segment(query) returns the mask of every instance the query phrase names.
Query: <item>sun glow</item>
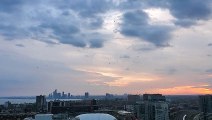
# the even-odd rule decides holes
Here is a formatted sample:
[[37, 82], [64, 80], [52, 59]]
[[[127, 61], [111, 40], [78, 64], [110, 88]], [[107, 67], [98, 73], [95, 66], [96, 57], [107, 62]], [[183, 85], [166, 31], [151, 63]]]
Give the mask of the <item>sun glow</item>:
[[[170, 88], [158, 89], [156, 93], [160, 93], [168, 95], [174, 94], [178, 95], [182, 95], [195, 94], [210, 94], [212, 93], [212, 89], [206, 88], [203, 86], [198, 87], [194, 86], [178, 86], [176, 87]], [[147, 91], [153, 93], [156, 91]]]
[[148, 9], [143, 10], [148, 14], [148, 15], [150, 19], [150, 24], [159, 24], [172, 25], [174, 20], [176, 19], [173, 17], [168, 9], [154, 8], [150, 8]]
[[[80, 71], [85, 71], [91, 73], [99, 74], [106, 77], [110, 77], [114, 79], [115, 80], [108, 81], [104, 81], [104, 85], [105, 84], [109, 86], [121, 87], [129, 85], [130, 83], [137, 82], [146, 82], [160, 80], [161, 78], [161, 77], [147, 73], [128, 73], [118, 70], [104, 68], [100, 69], [96, 69], [94, 68], [92, 69], [80, 69]], [[95, 81], [88, 81], [93, 83], [95, 82], [99, 82], [99, 79], [98, 81], [94, 80]]]

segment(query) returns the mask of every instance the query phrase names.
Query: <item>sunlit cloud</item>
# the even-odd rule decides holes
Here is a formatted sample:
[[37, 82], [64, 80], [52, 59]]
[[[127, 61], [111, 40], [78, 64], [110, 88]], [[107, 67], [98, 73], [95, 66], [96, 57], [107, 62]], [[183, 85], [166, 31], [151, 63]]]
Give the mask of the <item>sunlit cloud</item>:
[[[146, 73], [129, 73], [122, 71], [120, 71], [108, 68], [100, 68], [99, 70], [97, 67], [95, 71], [94, 69], [96, 68], [91, 68], [94, 70], [84, 69], [77, 69], [81, 71], [86, 71], [86, 72], [99, 74], [103, 76], [114, 78], [114, 80], [110, 81], [102, 81], [105, 84], [109, 86], [121, 87], [126, 86], [133, 82], [145, 82], [145, 81], [147, 82], [152, 81], [161, 80], [161, 77], [153, 75]], [[97, 83], [101, 81], [101, 80], [90, 80], [87, 82], [93, 83], [97, 82]]]
[[144, 10], [148, 15], [150, 19], [150, 21], [148, 21], [152, 24], [155, 24], [174, 25], [173, 22], [175, 19], [171, 14], [169, 10], [169, 9], [153, 8], [149, 8]]
[[140, 76], [135, 77], [133, 76], [123, 76], [119, 79], [111, 82], [104, 82], [110, 86], [123, 87], [128, 85], [133, 82], [145, 82], [159, 80], [157, 77], [144, 76], [146, 77]]
[[171, 88], [167, 88], [163, 89], [151, 90], [147, 92], [154, 93], [162, 93], [168, 95], [174, 94], [177, 95], [186, 95], [191, 94], [195, 95], [202, 94], [211, 94], [212, 92], [212, 88], [208, 88], [207, 89], [208, 85], [202, 85], [201, 87], [201, 85], [197, 87], [195, 86], [179, 86]]

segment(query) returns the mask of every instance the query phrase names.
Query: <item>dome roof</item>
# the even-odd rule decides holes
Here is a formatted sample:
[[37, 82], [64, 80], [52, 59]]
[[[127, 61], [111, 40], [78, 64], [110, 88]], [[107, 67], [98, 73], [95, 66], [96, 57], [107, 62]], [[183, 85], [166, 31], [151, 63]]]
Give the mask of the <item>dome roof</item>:
[[77, 120], [118, 120], [116, 118], [111, 115], [102, 113], [93, 113], [89, 114], [82, 114], [75, 117]]

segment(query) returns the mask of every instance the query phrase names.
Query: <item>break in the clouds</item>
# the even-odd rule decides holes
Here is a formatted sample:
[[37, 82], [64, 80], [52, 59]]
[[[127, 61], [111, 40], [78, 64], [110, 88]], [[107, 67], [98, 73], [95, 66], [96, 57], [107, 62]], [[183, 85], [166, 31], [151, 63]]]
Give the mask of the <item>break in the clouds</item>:
[[[38, 0], [34, 1], [18, 0], [0, 0], [0, 59], [0, 68], [1, 74], [0, 79], [1, 85], [0, 90], [9, 91], [8, 94], [12, 95], [13, 90], [25, 91], [31, 87], [34, 92], [30, 91], [25, 94], [39, 94], [39, 90], [35, 87], [42, 83], [46, 92], [56, 88], [73, 91], [79, 94], [85, 91], [89, 91], [95, 94], [102, 94], [106, 92], [117, 93], [137, 93], [150, 92], [158, 90], [166, 94], [186, 94], [204, 93], [205, 86], [211, 86], [211, 72], [212, 64], [210, 64], [211, 59], [210, 55], [211, 51], [211, 26], [212, 28], [211, 18], [212, 2], [208, 0], [185, 0], [181, 1], [177, 0], [111, 0]], [[183, 88], [189, 89], [189, 91], [177, 91]], [[167, 90], [173, 93], [166, 93]], [[54, 83], [54, 85], [49, 85], [49, 83]], [[203, 90], [198, 93], [197, 90]], [[16, 82], [19, 86], [15, 86]], [[25, 87], [27, 89], [19, 89]]]

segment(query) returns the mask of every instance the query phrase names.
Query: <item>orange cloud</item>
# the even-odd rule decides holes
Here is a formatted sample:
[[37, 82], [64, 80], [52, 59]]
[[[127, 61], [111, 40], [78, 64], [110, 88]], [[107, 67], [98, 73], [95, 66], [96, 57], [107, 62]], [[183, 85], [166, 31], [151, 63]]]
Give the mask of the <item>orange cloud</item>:
[[174, 94], [177, 95], [175, 94], [181, 95], [196, 94], [210, 94], [212, 93], [212, 89], [206, 88], [210, 85], [202, 85], [198, 87], [194, 86], [179, 86], [171, 88], [160, 89], [156, 90], [151, 90], [148, 92], [153, 93], [160, 93], [168, 95]]
[[208, 77], [211, 78], [212, 78], [212, 74], [208, 74]]
[[150, 75], [142, 75], [132, 76], [134, 75], [130, 76], [126, 75], [122, 75], [120, 78], [114, 81], [106, 82], [104, 82], [110, 86], [115, 86], [119, 87], [126, 86], [131, 83], [134, 82], [143, 82], [159, 80], [160, 78], [156, 76]]
[[[161, 80], [162, 78], [161, 76], [157, 76], [149, 73], [144, 73], [142, 72], [138, 73], [126, 71], [116, 70], [118, 69], [104, 68], [85, 68], [81, 69], [78, 69], [78, 70], [87, 72], [92, 73], [99, 74], [103, 76], [114, 78], [114, 80], [110, 81], [104, 81], [103, 83], [109, 86], [120, 87], [126, 86], [133, 82], [139, 82], [152, 81]], [[90, 82], [100, 82], [95, 80], [96, 81], [87, 81]], [[101, 81], [101, 78], [98, 79]]]

